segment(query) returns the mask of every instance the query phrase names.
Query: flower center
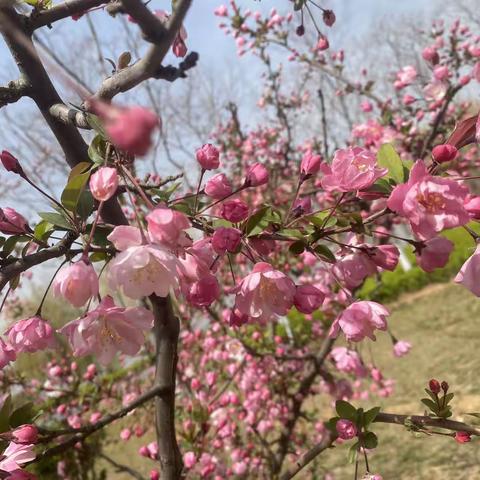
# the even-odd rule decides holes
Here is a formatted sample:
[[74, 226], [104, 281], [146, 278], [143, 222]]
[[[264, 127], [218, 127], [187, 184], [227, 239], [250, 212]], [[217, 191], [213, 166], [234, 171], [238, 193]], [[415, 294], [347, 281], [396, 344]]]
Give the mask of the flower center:
[[440, 193], [436, 192], [428, 192], [424, 194], [419, 193], [416, 198], [419, 203], [430, 213], [434, 213], [441, 210], [445, 210], [445, 201], [443, 197]]

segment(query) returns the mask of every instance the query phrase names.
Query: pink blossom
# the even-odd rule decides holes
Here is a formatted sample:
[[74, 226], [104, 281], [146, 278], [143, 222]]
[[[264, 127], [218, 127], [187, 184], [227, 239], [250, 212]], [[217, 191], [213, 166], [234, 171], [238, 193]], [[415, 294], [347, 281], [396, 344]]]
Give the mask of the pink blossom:
[[455, 433], [455, 440], [459, 443], [464, 444], [462, 443], [467, 443], [471, 441], [471, 434], [467, 432], [461, 431]]
[[296, 287], [294, 299], [294, 304], [298, 311], [305, 314], [311, 314], [321, 306], [325, 298], [324, 293], [314, 286], [309, 284], [301, 285]]
[[252, 165], [248, 169], [244, 185], [250, 187], [254, 187], [263, 185], [268, 183], [269, 176], [268, 171], [263, 164], [257, 162]]
[[480, 62], [477, 62], [473, 68], [472, 73], [472, 75], [475, 80], [480, 83]]
[[170, 290], [178, 287], [178, 270], [179, 265], [177, 257], [168, 250], [158, 245], [142, 245], [139, 230], [133, 227], [120, 226], [115, 228], [108, 238], [120, 252], [109, 264], [108, 277], [110, 288], [115, 289], [121, 288], [128, 297], [138, 299], [153, 293], [161, 297], [165, 297], [169, 294]]
[[440, 81], [436, 81], [432, 82], [425, 86], [423, 90], [424, 96], [427, 101], [433, 101], [431, 102], [439, 101], [443, 99], [446, 93], [448, 88], [446, 84]]
[[27, 425], [22, 425], [16, 428], [12, 433], [12, 441], [16, 443], [23, 444], [35, 444], [38, 439], [38, 430], [36, 426], [29, 424], [25, 424]]
[[120, 434], [120, 438], [125, 441], [127, 441], [131, 438], [132, 434], [132, 432], [129, 428], [125, 428], [121, 430]]
[[387, 173], [387, 169], [378, 168], [376, 157], [372, 152], [359, 147], [355, 147], [336, 151], [331, 167], [325, 163], [321, 167], [324, 174], [322, 181], [323, 188], [328, 191], [339, 191], [346, 192], [365, 189], [370, 187], [379, 178]]
[[395, 83], [395, 87], [399, 89], [403, 88], [413, 83], [417, 77], [417, 71], [413, 66], [409, 65], [402, 68], [397, 74], [397, 79]]
[[402, 357], [406, 355], [407, 355], [411, 348], [411, 344], [408, 342], [400, 340], [400, 341], [395, 342], [393, 349], [394, 355], [397, 357]]
[[244, 314], [239, 311], [235, 309], [233, 309], [227, 313], [227, 315], [225, 319], [231, 327], [239, 327], [247, 323], [248, 323], [249, 319], [248, 315]]
[[463, 205], [468, 193], [467, 188], [451, 180], [430, 175], [424, 163], [419, 160], [415, 164], [410, 173], [410, 177], [407, 183], [395, 187], [388, 200], [387, 204], [390, 209], [409, 220], [412, 230], [420, 239], [425, 240], [433, 237], [442, 230], [463, 225], [468, 222], [470, 218]]
[[236, 223], [246, 219], [249, 213], [249, 209], [247, 204], [241, 200], [235, 199], [223, 203], [221, 211], [221, 216], [225, 219], [233, 223]]
[[373, 111], [373, 106], [371, 102], [365, 100], [360, 103], [360, 107], [363, 112], [368, 113]]
[[358, 353], [345, 347], [336, 347], [332, 349], [330, 356], [331, 355], [336, 367], [339, 371], [352, 374], [356, 377], [362, 378], [367, 375], [367, 371]]
[[184, 453], [183, 460], [186, 469], [192, 469], [195, 465], [197, 462], [197, 460], [194, 452], [191, 451]]
[[219, 168], [220, 164], [219, 156], [220, 156], [219, 150], [212, 144], [205, 144], [196, 151], [196, 158], [198, 162], [204, 170], [211, 170]]
[[22, 234], [28, 232], [28, 222], [22, 215], [12, 208], [8, 207], [0, 209], [0, 232], [4, 234], [13, 235]]
[[367, 337], [373, 340], [376, 339], [374, 333], [375, 329], [386, 330], [387, 328], [386, 316], [389, 316], [389, 311], [383, 306], [375, 302], [367, 301], [356, 301], [346, 308], [337, 318], [333, 323], [328, 336], [333, 337], [337, 336], [341, 328], [348, 341], [358, 342]]
[[116, 168], [102, 167], [91, 176], [89, 184], [92, 195], [97, 201], [105, 201], [112, 197], [118, 188], [119, 180]]
[[451, 161], [455, 159], [458, 155], [458, 151], [456, 147], [452, 145], [446, 144], [442, 144], [434, 147], [432, 151], [432, 156], [434, 160], [438, 163], [443, 163]]
[[466, 201], [464, 204], [465, 208], [472, 218], [476, 219], [480, 219], [480, 196], [468, 196]]
[[283, 273], [275, 269], [267, 263], [263, 262], [259, 262], [254, 267], [251, 273], [244, 277], [236, 289], [235, 307], [239, 312], [264, 323], [277, 315], [280, 316], [285, 315], [292, 306], [296, 290], [295, 285], [292, 280]]
[[151, 137], [155, 128], [160, 124], [159, 119], [154, 113], [147, 109], [139, 106], [129, 107], [119, 107], [95, 100], [89, 100], [88, 105], [93, 114], [98, 115], [103, 122], [107, 134], [115, 145], [119, 148], [128, 152], [133, 155], [145, 155], [150, 148], [152, 141]]
[[386, 245], [379, 245], [375, 247], [369, 247], [368, 251], [368, 255], [370, 259], [374, 262], [376, 266], [385, 270], [393, 271], [396, 267], [399, 259], [400, 253], [397, 247], [393, 245], [384, 244]]
[[[179, 31], [174, 39], [172, 46], [172, 51], [176, 57], [184, 57], [187, 52], [187, 47], [185, 41], [187, 38], [187, 32], [182, 24]], [[170, 14], [163, 10], [155, 10], [154, 13], [163, 23], [167, 24], [169, 20]]]
[[435, 237], [429, 240], [428, 240], [421, 246], [417, 250], [416, 258], [419, 265], [425, 272], [431, 272], [435, 269], [444, 267], [448, 262], [450, 254], [454, 247], [453, 243], [444, 237]]
[[219, 173], [210, 178], [206, 183], [205, 188], [205, 193], [209, 196], [215, 199], [219, 199], [224, 198], [228, 196], [232, 193], [232, 188], [231, 184], [224, 173]]
[[100, 363], [109, 364], [118, 350], [127, 355], [135, 355], [140, 349], [144, 342], [144, 332], [153, 327], [153, 314], [145, 308], [141, 307], [123, 308], [115, 306], [112, 297], [106, 295], [95, 309], [88, 312], [85, 316], [70, 322], [58, 331], [67, 337], [72, 348], [74, 356], [84, 356], [90, 354], [94, 354]]
[[51, 348], [55, 345], [54, 332], [51, 326], [41, 318], [38, 316], [28, 318], [18, 321], [5, 332], [11, 345], [16, 353], [26, 352], [31, 353], [48, 348]]
[[235, 462], [232, 466], [232, 470], [235, 475], [245, 475], [248, 470], [248, 466], [246, 462], [245, 461], [241, 461], [239, 462]]
[[186, 297], [188, 302], [197, 307], [202, 307], [211, 305], [216, 300], [217, 300], [220, 294], [220, 287], [217, 279], [215, 275], [209, 273], [209, 274], [203, 276], [197, 281], [189, 285]]
[[339, 437], [344, 440], [349, 440], [353, 438], [357, 435], [357, 429], [354, 423], [349, 420], [345, 419], [341, 419], [336, 422], [336, 430]]
[[448, 66], [441, 65], [443, 66], [436, 66], [433, 71], [434, 76], [436, 80], [441, 81], [446, 80], [450, 77], [450, 72]]
[[98, 295], [99, 289], [99, 284], [97, 275], [93, 266], [82, 259], [77, 262], [59, 271], [53, 283], [53, 294], [56, 296], [61, 296], [66, 299], [69, 303], [78, 308], [83, 306], [92, 298]]
[[148, 227], [148, 231], [152, 240], [153, 241], [174, 251], [179, 247], [185, 248], [189, 246], [193, 243], [184, 230], [190, 228], [190, 223], [186, 215], [183, 213], [169, 208], [157, 207], [146, 216]]
[[480, 297], [480, 245], [478, 245], [475, 251], [471, 257], [464, 263], [454, 280], [457, 283], [461, 283], [467, 288], [475, 295]]
[[11, 362], [15, 361], [16, 360], [16, 356], [15, 349], [1, 338], [0, 339], [0, 369], [2, 369]]
[[242, 232], [236, 228], [224, 227], [218, 227], [215, 231], [212, 237], [212, 246], [214, 250], [217, 254], [223, 254], [227, 251], [231, 253], [235, 252], [240, 244], [242, 236]]
[[345, 256], [336, 262], [333, 268], [333, 273], [350, 289], [356, 288], [363, 282], [365, 278], [376, 273], [377, 271], [375, 263], [369, 258], [369, 256], [362, 252], [357, 252]]
[[322, 159], [320, 155], [316, 155], [311, 152], [304, 153], [301, 163], [300, 170], [302, 175], [306, 177], [314, 175], [318, 173], [320, 169], [321, 161]]
[[328, 49], [330, 45], [328, 40], [326, 36], [321, 35], [318, 39], [316, 46], [316, 49], [319, 51], [324, 51]]
[[8, 472], [14, 472], [21, 469], [21, 466], [35, 459], [36, 455], [34, 451], [34, 445], [27, 445], [19, 444], [11, 442], [3, 453], [3, 458], [0, 462], [0, 470]]

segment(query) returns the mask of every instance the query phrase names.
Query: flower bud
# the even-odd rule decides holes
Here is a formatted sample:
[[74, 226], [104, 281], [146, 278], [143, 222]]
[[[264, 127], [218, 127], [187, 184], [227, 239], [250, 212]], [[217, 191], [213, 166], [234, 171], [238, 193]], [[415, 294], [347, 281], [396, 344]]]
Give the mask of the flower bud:
[[446, 394], [449, 388], [449, 386], [447, 382], [446, 381], [442, 381], [441, 383], [441, 387], [444, 393]]
[[205, 144], [196, 151], [196, 159], [203, 169], [208, 170], [212, 170], [217, 168], [220, 166], [219, 155], [220, 157], [219, 151], [214, 145], [210, 144]]
[[210, 178], [207, 182], [205, 186], [205, 194], [215, 199], [220, 199], [226, 197], [232, 193], [232, 187], [225, 174], [219, 173]]
[[321, 160], [321, 155], [315, 155], [311, 152], [307, 152], [302, 158], [301, 165], [300, 169], [303, 176], [310, 176], [315, 174], [319, 172], [320, 168]]
[[336, 424], [336, 430], [339, 437], [344, 440], [349, 440], [353, 438], [357, 435], [357, 429], [354, 423], [349, 420], [343, 419], [339, 419]]
[[432, 151], [432, 156], [434, 160], [438, 163], [443, 163], [451, 161], [455, 159], [458, 153], [458, 151], [456, 147], [452, 145], [446, 144], [442, 144], [434, 147]]
[[12, 440], [14, 443], [25, 444], [35, 444], [38, 439], [38, 430], [36, 426], [31, 424], [27, 424], [19, 427], [15, 429], [12, 433]]
[[119, 177], [115, 168], [107, 167], [103, 167], [99, 169], [91, 176], [89, 184], [92, 195], [97, 201], [105, 201], [111, 198], [116, 191], [119, 183]]
[[429, 388], [433, 393], [438, 394], [440, 391], [441, 390], [441, 386], [437, 379], [431, 379], [429, 382]]
[[221, 210], [221, 216], [225, 219], [233, 223], [239, 222], [246, 219], [248, 217], [249, 211], [248, 205], [246, 205], [242, 200], [236, 199], [224, 203]]
[[219, 227], [213, 234], [211, 243], [214, 250], [217, 254], [223, 254], [227, 251], [231, 253], [236, 251], [240, 243], [242, 235], [241, 231], [235, 228], [225, 227]]
[[254, 187], [263, 185], [268, 183], [269, 176], [268, 171], [265, 166], [260, 163], [255, 163], [248, 169], [244, 185], [245, 186], [250, 186]]
[[23, 176], [25, 176], [24, 172], [20, 164], [16, 158], [9, 152], [4, 149], [0, 155], [0, 159], [5, 169], [10, 172]]
[[329, 27], [333, 26], [334, 22], [335, 24], [336, 18], [335, 14], [332, 10], [328, 10], [326, 9], [324, 10], [323, 11], [323, 20], [326, 26], [327, 25]]
[[461, 431], [455, 433], [455, 440], [459, 443], [466, 443], [471, 441], [471, 435], [467, 432]]
[[327, 50], [329, 47], [329, 43], [328, 39], [324, 36], [320, 36], [317, 43], [316, 48], [317, 50], [322, 51]]
[[28, 229], [29, 230], [27, 221], [22, 215], [12, 208], [6, 207], [8, 208], [0, 209], [0, 232], [5, 234], [12, 235], [27, 233]]
[[305, 33], [305, 28], [303, 24], [301, 25], [299, 25], [296, 29], [296, 34], [299, 36], [303, 36]]

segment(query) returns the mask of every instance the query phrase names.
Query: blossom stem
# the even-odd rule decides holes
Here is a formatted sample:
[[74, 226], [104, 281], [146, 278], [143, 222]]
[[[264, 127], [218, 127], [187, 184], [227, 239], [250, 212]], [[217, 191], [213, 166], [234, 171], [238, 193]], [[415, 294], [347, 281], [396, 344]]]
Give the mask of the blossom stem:
[[154, 204], [151, 201], [147, 196], [142, 188], [131, 173], [128, 168], [121, 166], [121, 168], [124, 173], [128, 178], [134, 186], [148, 207], [148, 208], [153, 209], [155, 208]]
[[87, 255], [91, 244], [92, 243], [97, 224], [99, 220], [102, 208], [104, 204], [103, 200], [99, 204], [94, 221], [92, 225], [90, 233], [86, 244], [84, 250], [84, 255]]
[[195, 215], [197, 210], [199, 193], [201, 188], [202, 181], [205, 173], [205, 169], [203, 168], [202, 167], [200, 174], [196, 192], [194, 202], [194, 206], [193, 213], [195, 217]]
[[226, 196], [222, 198], [217, 200], [209, 205], [205, 207], [197, 213], [195, 214], [199, 215], [208, 210], [214, 206], [233, 196], [241, 191], [247, 187], [243, 186], [232, 192]]
[[12, 289], [11, 286], [9, 286], [0, 306], [0, 314], [6, 302], [7, 298], [10, 293]]
[[298, 183], [297, 184], [297, 185], [294, 196], [291, 202], [288, 210], [285, 216], [285, 218], [283, 224], [286, 224], [289, 218], [294, 207], [296, 201], [298, 197], [303, 182], [300, 176]]
[[49, 283], [46, 289], [42, 298], [39, 306], [36, 312], [35, 316], [41, 316], [41, 312], [48, 293], [53, 282], [56, 276], [64, 264], [68, 262], [68, 259], [65, 259], [56, 270]]
[[321, 227], [321, 230], [323, 230], [327, 225], [329, 221], [334, 214], [337, 208], [338, 208], [342, 201], [345, 196], [345, 193], [343, 192], [333, 207], [330, 211], [328, 215], [325, 219]]

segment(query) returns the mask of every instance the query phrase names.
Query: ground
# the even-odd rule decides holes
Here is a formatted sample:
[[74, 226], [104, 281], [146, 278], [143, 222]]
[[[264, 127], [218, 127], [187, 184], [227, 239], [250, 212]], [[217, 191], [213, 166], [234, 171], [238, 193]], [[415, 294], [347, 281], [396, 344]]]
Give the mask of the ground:
[[[443, 284], [428, 287], [419, 292], [405, 296], [389, 307], [392, 314], [388, 323], [397, 338], [410, 341], [414, 347], [407, 357], [399, 359], [393, 357], [391, 343], [387, 334], [379, 333], [377, 342], [371, 348], [375, 364], [388, 376], [396, 379], [395, 393], [388, 399], [370, 398], [364, 406], [381, 405], [382, 410], [395, 413], [422, 414], [424, 410], [419, 400], [430, 377], [448, 381], [456, 396], [452, 402], [455, 419], [471, 421], [466, 412], [480, 412], [480, 385], [478, 378], [479, 357], [476, 349], [480, 347], [480, 300], [459, 285]], [[453, 478], [460, 480], [480, 479], [480, 453], [478, 441], [461, 445], [448, 437], [416, 437], [401, 426], [391, 425], [375, 425], [374, 430], [378, 434], [380, 447], [369, 455], [371, 470], [382, 475], [385, 480], [430, 479], [443, 480]], [[334, 480], [354, 479], [354, 466], [346, 463], [346, 446], [323, 452], [315, 466], [314, 479], [323, 480], [326, 472], [332, 472]], [[145, 464], [150, 463], [135, 454], [142, 442], [137, 440], [127, 443], [121, 442], [111, 446], [106, 450], [114, 459], [143, 471], [145, 475], [155, 466], [152, 461], [145, 470]], [[107, 479], [126, 480], [133, 477], [112, 472]], [[117, 439], [120, 425], [113, 426]], [[309, 475], [300, 474], [295, 478], [313, 478]], [[365, 354], [368, 360], [370, 347], [365, 346]]]

